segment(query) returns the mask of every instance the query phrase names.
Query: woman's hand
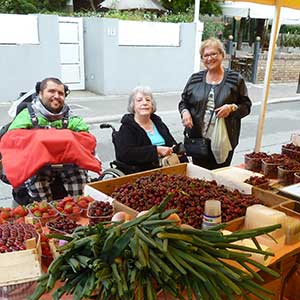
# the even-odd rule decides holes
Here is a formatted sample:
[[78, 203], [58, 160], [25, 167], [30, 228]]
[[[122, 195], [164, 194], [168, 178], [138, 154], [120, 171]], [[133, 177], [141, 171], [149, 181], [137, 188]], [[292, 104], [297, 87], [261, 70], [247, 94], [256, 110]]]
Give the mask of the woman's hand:
[[233, 113], [233, 105], [229, 104], [226, 104], [222, 106], [216, 109], [215, 108], [216, 116], [219, 118], [225, 118], [229, 116], [232, 111]]
[[190, 112], [187, 110], [185, 110], [182, 114], [182, 123], [184, 127], [188, 128], [192, 128], [193, 126], [193, 122]]
[[173, 149], [171, 147], [163, 146], [157, 146], [157, 153], [159, 157], [163, 157], [169, 155], [173, 153]]

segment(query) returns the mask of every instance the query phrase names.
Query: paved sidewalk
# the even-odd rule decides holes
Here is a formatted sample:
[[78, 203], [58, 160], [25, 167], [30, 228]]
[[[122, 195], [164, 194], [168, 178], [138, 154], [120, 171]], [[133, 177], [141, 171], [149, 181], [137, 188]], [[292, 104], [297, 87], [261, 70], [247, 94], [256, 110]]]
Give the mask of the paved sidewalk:
[[[92, 113], [88, 111], [89, 115], [84, 118], [90, 123], [94, 123], [117, 120], [127, 111], [127, 105], [128, 95], [111, 95], [107, 96], [97, 95], [90, 92], [82, 91], [73, 91], [70, 95], [68, 100], [71, 106], [75, 102], [79, 102], [83, 101], [82, 105], [88, 107], [92, 106], [96, 109]], [[296, 94], [297, 86], [297, 82], [292, 83], [278, 84], [271, 84], [268, 103], [300, 100], [300, 94]], [[181, 96], [181, 91], [175, 91], [177, 92], [159, 93], [154, 93], [154, 97], [157, 102], [158, 113], [166, 113], [172, 111], [177, 111], [177, 106]], [[260, 105], [263, 98], [263, 92], [264, 84], [257, 84], [247, 83], [249, 95], [254, 105]], [[81, 109], [81, 115], [85, 116], [83, 111]], [[98, 104], [102, 108], [97, 109]]]
[[[119, 120], [123, 114], [127, 111], [127, 107], [128, 95], [98, 95], [88, 91], [72, 91], [67, 100], [71, 107], [75, 112], [77, 109], [87, 122], [91, 124], [94, 123]], [[297, 86], [297, 82], [291, 83], [271, 84], [268, 103], [300, 100], [300, 94], [296, 94]], [[181, 94], [181, 91], [174, 91], [176, 92], [160, 93], [154, 93], [154, 96], [157, 101], [158, 113], [166, 113], [176, 111]], [[257, 84], [247, 83], [249, 95], [254, 105], [260, 105], [263, 98], [263, 84]], [[7, 113], [11, 103], [5, 102], [7, 103], [0, 102], [0, 115], [1, 125], [7, 123], [10, 119]]]

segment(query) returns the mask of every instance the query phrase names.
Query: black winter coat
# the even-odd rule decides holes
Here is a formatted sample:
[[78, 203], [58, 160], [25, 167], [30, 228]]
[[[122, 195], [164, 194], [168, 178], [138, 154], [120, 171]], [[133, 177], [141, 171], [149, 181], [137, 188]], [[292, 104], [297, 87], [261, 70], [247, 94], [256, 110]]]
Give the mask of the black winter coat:
[[[127, 114], [123, 116], [121, 122], [121, 126], [118, 133], [114, 139], [114, 143], [116, 155], [116, 159], [120, 161], [129, 165], [134, 165], [141, 171], [147, 170], [159, 167], [159, 161], [157, 153], [157, 147], [151, 144], [151, 142], [147, 135], [146, 131], [135, 122], [133, 114]], [[176, 144], [175, 140], [171, 134], [168, 128], [163, 122], [159, 116], [152, 114], [151, 119], [157, 128], [159, 132], [165, 140], [165, 145], [170, 147]]]
[[[225, 104], [236, 104], [239, 108], [234, 112], [232, 112], [225, 120], [228, 134], [233, 150], [238, 143], [240, 133], [241, 119], [249, 114], [251, 109], [251, 101], [248, 96], [247, 88], [244, 80], [241, 75], [237, 72], [229, 70], [225, 70], [222, 83], [217, 86], [215, 90], [215, 109]], [[182, 94], [182, 98], [178, 106], [180, 114], [184, 109], [188, 109], [192, 117], [194, 125], [192, 129], [187, 130], [190, 137], [201, 137], [202, 133], [203, 120], [208, 99], [209, 88], [205, 81], [207, 70], [201, 71], [192, 75], [188, 81]]]

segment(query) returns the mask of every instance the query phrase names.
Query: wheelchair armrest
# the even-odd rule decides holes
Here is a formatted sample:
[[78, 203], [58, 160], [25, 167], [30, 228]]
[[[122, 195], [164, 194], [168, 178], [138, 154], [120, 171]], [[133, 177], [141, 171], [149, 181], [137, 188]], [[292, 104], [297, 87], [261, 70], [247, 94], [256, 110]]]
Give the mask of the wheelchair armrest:
[[126, 174], [130, 174], [140, 172], [140, 168], [134, 165], [129, 165], [125, 163], [120, 161], [115, 160], [110, 163], [111, 168], [115, 168], [114, 167], [118, 169], [124, 173]]
[[70, 169], [77, 168], [78, 166], [76, 164], [70, 163], [65, 163], [60, 164], [48, 164], [44, 166], [41, 170], [53, 170]]

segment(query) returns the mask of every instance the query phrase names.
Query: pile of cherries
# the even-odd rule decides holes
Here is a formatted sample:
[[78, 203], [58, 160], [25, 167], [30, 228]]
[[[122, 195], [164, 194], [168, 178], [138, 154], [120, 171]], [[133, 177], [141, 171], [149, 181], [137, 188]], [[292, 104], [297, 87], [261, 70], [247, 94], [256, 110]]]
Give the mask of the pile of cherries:
[[62, 216], [60, 216], [54, 220], [47, 223], [47, 226], [51, 233], [53, 230], [54, 232], [57, 231], [57, 232], [70, 234], [80, 225], [78, 224], [73, 220], [69, 218]]
[[264, 152], [253, 152], [245, 154], [244, 161], [245, 159], [245, 169], [255, 172], [260, 172], [262, 167], [262, 159], [268, 157], [268, 154]]
[[21, 223], [19, 224], [12, 224], [8, 222], [5, 223], [0, 225], [0, 253], [11, 252], [15, 251], [24, 250], [26, 249], [25, 241], [32, 238], [38, 238], [38, 235], [35, 229], [34, 225]]
[[269, 164], [274, 164], [279, 165], [283, 163], [284, 161], [288, 159], [288, 157], [286, 155], [282, 154], [272, 153], [274, 154], [268, 155], [265, 159], [264, 157], [262, 161]]
[[250, 184], [254, 186], [261, 186], [266, 185], [266, 187], [269, 183], [269, 179], [264, 176], [252, 176], [250, 177], [244, 181], [245, 183]]
[[300, 161], [300, 148], [299, 146], [295, 146], [293, 143], [289, 143], [282, 146], [282, 154], [284, 154], [291, 158], [292, 159], [296, 159], [294, 160]]
[[178, 214], [183, 223], [188, 224], [197, 228], [201, 227], [205, 201], [213, 199], [221, 201], [222, 217], [222, 221], [226, 222], [245, 215], [246, 208], [251, 205], [260, 203], [260, 200], [250, 195], [242, 195], [238, 190], [230, 191], [223, 186], [218, 186], [215, 181], [207, 181], [189, 177], [182, 175], [171, 175], [155, 173], [149, 176], [139, 178], [133, 183], [127, 183], [121, 186], [114, 191], [111, 196], [120, 202], [138, 211], [148, 210], [153, 206], [158, 204], [170, 193], [174, 194], [169, 202], [167, 209], [172, 208], [178, 209]]
[[89, 204], [89, 206], [87, 215], [89, 218], [89, 224], [92, 225], [93, 225], [102, 221], [109, 221], [111, 218], [114, 212], [113, 206], [108, 202], [104, 201], [94, 201]]

